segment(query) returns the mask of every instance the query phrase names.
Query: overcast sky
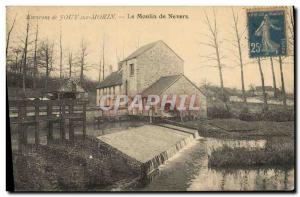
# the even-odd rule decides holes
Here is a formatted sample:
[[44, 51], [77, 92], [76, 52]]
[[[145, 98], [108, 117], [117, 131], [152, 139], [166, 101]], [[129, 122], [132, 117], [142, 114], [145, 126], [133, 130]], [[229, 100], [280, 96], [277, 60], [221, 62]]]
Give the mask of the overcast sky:
[[[208, 18], [213, 19], [213, 9], [209, 7], [7, 7], [7, 25], [9, 28], [16, 15], [16, 21], [15, 28], [12, 33], [11, 42], [12, 47], [20, 43], [20, 39], [24, 37], [26, 25], [26, 16], [28, 12], [32, 16], [39, 16], [39, 40], [48, 39], [55, 42], [56, 61], [55, 64], [59, 65], [59, 37], [60, 27], [62, 30], [63, 57], [64, 67], [67, 68], [67, 59], [69, 51], [72, 51], [74, 55], [78, 54], [81, 40], [84, 39], [88, 44], [88, 49], [87, 64], [95, 67], [85, 72], [85, 75], [94, 80], [98, 80], [98, 72], [96, 67], [99, 63], [102, 52], [102, 42], [104, 36], [105, 44], [105, 60], [107, 65], [112, 65], [114, 71], [117, 69], [117, 61], [128, 55], [142, 45], [159, 40], [165, 41], [184, 61], [184, 72], [186, 76], [199, 85], [205, 81], [215, 85], [219, 85], [219, 74], [217, 68], [211, 66], [218, 65], [213, 61], [209, 61], [204, 57], [215, 52], [210, 46], [201, 45], [200, 42], [207, 42], [208, 27], [204, 21], [204, 12], [208, 13]], [[225, 65], [223, 75], [225, 87], [232, 87], [241, 88], [240, 75], [240, 70], [237, 57], [238, 53], [237, 49], [231, 44], [235, 42], [235, 36], [233, 26], [232, 11], [231, 7], [215, 7], [217, 26], [219, 33], [219, 39], [223, 41], [220, 46], [220, 53], [226, 58], [221, 62]], [[242, 42], [243, 47], [242, 49], [243, 59], [246, 64], [244, 71], [247, 90], [250, 84], [261, 85], [258, 66], [254, 59], [248, 59], [248, 49], [246, 23], [246, 10], [242, 7], [234, 7], [234, 12], [239, 16], [239, 29], [241, 33], [244, 32]], [[287, 92], [293, 92], [294, 84], [294, 68], [293, 57], [284, 58], [284, 75], [286, 88]], [[270, 59], [266, 59], [261, 61], [265, 78], [265, 85], [272, 85], [272, 76], [271, 72]], [[112, 14], [116, 17], [112, 19], [94, 19], [88, 18], [66, 19], [60, 20], [60, 17], [69, 15], [69, 14], [81, 17], [94, 15], [101, 16], [104, 14]], [[281, 87], [280, 74], [278, 58], [274, 58], [274, 63], [277, 83], [277, 87]], [[188, 19], [172, 19], [168, 18], [168, 14], [183, 15], [188, 15]], [[34, 38], [34, 34], [37, 20], [31, 20], [31, 42]], [[152, 16], [156, 15], [158, 18], [138, 19], [135, 17], [139, 14], [147, 14]], [[167, 19], [159, 19], [160, 14], [166, 15]], [[135, 19], [128, 19], [128, 15], [134, 15]]]

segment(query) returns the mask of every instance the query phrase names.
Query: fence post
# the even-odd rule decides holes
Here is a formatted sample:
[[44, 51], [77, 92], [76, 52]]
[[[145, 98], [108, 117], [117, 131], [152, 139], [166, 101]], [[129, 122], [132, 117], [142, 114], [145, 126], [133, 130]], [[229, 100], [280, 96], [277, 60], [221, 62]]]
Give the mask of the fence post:
[[23, 154], [24, 153], [26, 152], [27, 138], [27, 136], [25, 124], [26, 110], [26, 105], [25, 101], [21, 101], [19, 102], [18, 103], [18, 134], [19, 138], [18, 149], [19, 153]]
[[84, 102], [83, 105], [83, 139], [87, 138], [86, 137], [86, 102]]
[[64, 101], [61, 101], [60, 104], [60, 135], [61, 143], [63, 143], [65, 139], [65, 127], [64, 129], [65, 123], [64, 125], [65, 121], [65, 105]]
[[73, 114], [73, 101], [71, 101], [69, 107], [69, 139], [72, 145], [73, 143], [74, 145], [74, 130], [72, 118]]
[[47, 116], [48, 128], [47, 143], [48, 144], [52, 142], [53, 140], [53, 129], [52, 114], [52, 105], [51, 101], [48, 101], [47, 106]]
[[40, 101], [36, 100], [35, 105], [35, 145], [38, 146], [39, 144], [39, 102]]
[[18, 127], [18, 151], [21, 155], [23, 152], [23, 122], [22, 124], [23, 116], [23, 111], [22, 111], [23, 109], [21, 103], [22, 102], [18, 102], [17, 104], [18, 116], [18, 122], [17, 120], [18, 124], [17, 123]]

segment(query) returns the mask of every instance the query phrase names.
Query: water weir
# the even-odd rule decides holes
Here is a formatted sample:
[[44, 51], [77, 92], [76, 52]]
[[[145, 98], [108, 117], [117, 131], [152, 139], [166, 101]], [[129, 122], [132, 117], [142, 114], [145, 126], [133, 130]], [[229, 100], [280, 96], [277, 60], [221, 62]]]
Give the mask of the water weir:
[[193, 129], [189, 129], [181, 127], [168, 124], [161, 124], [159, 125], [145, 125], [140, 127], [132, 128], [122, 131], [98, 137], [101, 142], [106, 144], [110, 146], [115, 150], [127, 156], [127, 158], [136, 160], [140, 165], [141, 173], [141, 178], [146, 176], [155, 170], [169, 159], [175, 155], [179, 151], [198, 137], [198, 131]]

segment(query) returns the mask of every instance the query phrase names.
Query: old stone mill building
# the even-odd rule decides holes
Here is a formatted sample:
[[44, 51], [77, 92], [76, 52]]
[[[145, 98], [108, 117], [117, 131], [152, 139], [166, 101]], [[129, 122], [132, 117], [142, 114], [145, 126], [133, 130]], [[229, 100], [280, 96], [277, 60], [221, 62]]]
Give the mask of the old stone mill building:
[[[126, 95], [132, 97], [138, 94], [142, 95], [143, 101], [149, 95], [159, 95], [157, 96], [167, 95], [171, 97], [173, 95], [196, 95], [196, 100], [199, 104], [200, 110], [191, 112], [187, 111], [183, 112], [196, 118], [207, 118], [207, 113], [206, 98], [199, 88], [184, 75], [184, 60], [169, 47], [165, 42], [160, 40], [140, 47], [126, 58], [118, 63], [118, 70], [112, 73], [103, 80], [97, 87], [97, 96], [96, 103], [99, 107], [101, 95]], [[168, 102], [163, 110], [161, 110], [161, 106], [153, 108], [156, 115], [160, 115], [167, 111], [168, 111]], [[133, 110], [126, 113], [139, 114], [148, 114], [144, 111]], [[113, 103], [110, 99], [106, 105], [110, 105]], [[178, 104], [176, 102], [175, 111]]]

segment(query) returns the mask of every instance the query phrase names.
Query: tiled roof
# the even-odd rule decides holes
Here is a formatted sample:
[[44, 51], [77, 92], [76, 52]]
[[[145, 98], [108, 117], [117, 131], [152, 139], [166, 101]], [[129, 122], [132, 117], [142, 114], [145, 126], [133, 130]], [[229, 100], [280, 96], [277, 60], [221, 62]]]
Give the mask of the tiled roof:
[[160, 95], [166, 89], [170, 86], [182, 76], [183, 75], [174, 75], [170, 76], [166, 76], [162, 77], [147, 88], [142, 92], [142, 96], [153, 95]]
[[122, 83], [122, 71], [116, 71], [112, 73], [108, 76], [101, 82], [97, 85], [97, 88], [102, 88], [114, 86], [123, 84]]
[[160, 41], [153, 42], [145, 45], [139, 48], [128, 56], [128, 57], [123, 60], [122, 61], [122, 62], [128, 60], [135, 58], [147, 51], [153, 47], [159, 42], [163, 42], [159, 40]]

